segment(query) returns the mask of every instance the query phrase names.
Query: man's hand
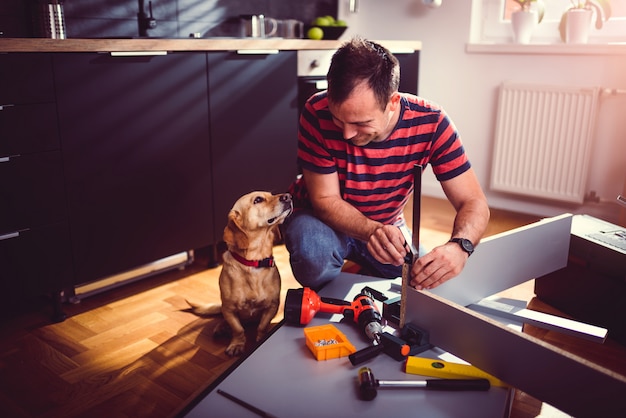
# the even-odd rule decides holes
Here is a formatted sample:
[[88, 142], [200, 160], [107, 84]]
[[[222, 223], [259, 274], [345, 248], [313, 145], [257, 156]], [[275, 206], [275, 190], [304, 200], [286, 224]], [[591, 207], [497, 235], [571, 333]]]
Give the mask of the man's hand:
[[412, 267], [410, 285], [419, 290], [426, 289], [431, 289], [458, 275], [462, 270], [469, 256], [457, 243], [447, 243], [446, 244], [436, 247], [429, 253], [415, 260]]
[[397, 226], [389, 225], [382, 225], [373, 232], [370, 236], [367, 243], [367, 249], [375, 258], [378, 262], [399, 266], [404, 263], [404, 258], [410, 248], [401, 231]]

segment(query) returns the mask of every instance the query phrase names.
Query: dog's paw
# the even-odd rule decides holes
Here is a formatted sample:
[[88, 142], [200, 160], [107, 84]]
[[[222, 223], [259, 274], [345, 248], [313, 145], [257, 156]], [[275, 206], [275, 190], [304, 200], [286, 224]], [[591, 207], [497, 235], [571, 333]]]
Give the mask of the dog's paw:
[[261, 341], [267, 334], [266, 330], [259, 330], [257, 331], [256, 340], [257, 342]]
[[242, 343], [240, 342], [236, 343], [232, 343], [226, 348], [225, 353], [230, 356], [232, 357], [239, 356], [244, 353], [245, 346], [245, 342]]

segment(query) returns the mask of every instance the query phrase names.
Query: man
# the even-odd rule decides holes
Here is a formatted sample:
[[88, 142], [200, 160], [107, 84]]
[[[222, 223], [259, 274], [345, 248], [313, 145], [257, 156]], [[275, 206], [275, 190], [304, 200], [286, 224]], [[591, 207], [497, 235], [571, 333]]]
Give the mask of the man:
[[399, 62], [387, 49], [373, 42], [357, 37], [346, 43], [334, 54], [327, 77], [329, 90], [313, 95], [307, 102], [301, 114], [299, 127], [298, 160], [303, 175], [291, 187], [297, 210], [286, 221], [284, 227], [285, 242], [295, 278], [304, 286], [318, 289], [339, 274], [345, 259], [353, 260], [375, 276], [393, 278], [400, 277], [405, 256], [409, 250], [410, 232], [403, 218], [403, 210], [413, 190], [413, 170], [416, 163], [425, 167], [430, 164], [446, 195], [456, 210], [452, 239], [427, 253], [420, 248], [420, 256], [412, 267], [410, 284], [418, 289], [430, 289], [458, 275], [487, 227], [489, 211], [485, 196], [470, 165], [453, 124], [440, 107], [417, 96], [398, 92], [399, 78]]

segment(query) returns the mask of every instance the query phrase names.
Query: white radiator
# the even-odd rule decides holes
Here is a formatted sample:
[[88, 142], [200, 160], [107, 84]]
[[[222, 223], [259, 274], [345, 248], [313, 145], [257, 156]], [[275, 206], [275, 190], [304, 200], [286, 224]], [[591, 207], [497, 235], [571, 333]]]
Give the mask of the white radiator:
[[575, 203], [583, 203], [590, 157], [591, 143], [601, 88], [587, 88], [560, 86], [546, 86], [511, 83], [505, 83], [500, 87], [490, 189], [509, 193]]

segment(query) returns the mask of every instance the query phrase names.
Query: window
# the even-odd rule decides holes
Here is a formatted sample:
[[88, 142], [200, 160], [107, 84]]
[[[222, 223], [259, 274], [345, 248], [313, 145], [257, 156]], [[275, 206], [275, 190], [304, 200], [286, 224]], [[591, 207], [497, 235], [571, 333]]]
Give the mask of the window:
[[[472, 32], [471, 43], [492, 43], [501, 44], [514, 42], [510, 21], [510, 14], [519, 8], [518, 4], [512, 0], [474, 0], [473, 7], [474, 17], [472, 21]], [[531, 44], [551, 44], [562, 43], [558, 28], [562, 13], [572, 6], [572, 0], [543, 0], [545, 11], [544, 19], [534, 30]], [[602, 29], [598, 30], [593, 26], [589, 39], [589, 44], [626, 43], [626, 0], [611, 0], [612, 15], [610, 19], [604, 22]], [[536, 4], [531, 7], [536, 9]]]

